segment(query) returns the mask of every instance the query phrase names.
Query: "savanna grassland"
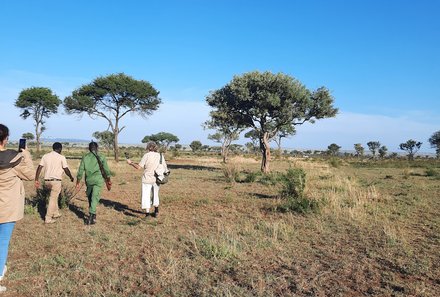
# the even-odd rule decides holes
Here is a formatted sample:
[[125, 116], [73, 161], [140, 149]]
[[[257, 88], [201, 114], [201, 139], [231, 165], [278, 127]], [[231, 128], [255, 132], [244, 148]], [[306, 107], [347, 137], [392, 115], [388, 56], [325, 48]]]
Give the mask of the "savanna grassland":
[[[113, 173], [113, 189], [109, 192], [104, 190], [97, 214], [97, 225], [89, 226], [84, 225], [84, 216], [89, 211], [83, 189], [62, 212], [62, 218], [53, 225], [45, 225], [37, 207], [27, 206], [25, 218], [17, 224], [11, 242], [7, 278], [1, 283], [9, 288], [3, 296], [438, 296], [440, 289], [440, 162], [431, 160], [408, 161], [340, 161], [288, 159], [274, 160], [271, 164], [272, 172], [284, 173], [289, 167], [304, 169], [307, 181], [304, 196], [316, 202], [319, 208], [307, 213], [281, 211], [280, 185], [276, 181], [276, 173], [266, 177], [257, 174], [260, 164], [253, 158], [234, 157], [226, 168], [222, 166], [220, 157], [192, 156], [177, 156], [172, 159], [170, 154], [167, 159], [172, 172], [170, 182], [160, 187], [161, 204], [159, 217], [146, 219], [140, 211], [140, 173], [123, 162], [108, 161]], [[32, 182], [26, 182], [27, 197], [32, 200], [36, 196]], [[75, 175], [79, 159], [68, 159], [69, 165]], [[65, 179], [65, 188], [74, 186]]]

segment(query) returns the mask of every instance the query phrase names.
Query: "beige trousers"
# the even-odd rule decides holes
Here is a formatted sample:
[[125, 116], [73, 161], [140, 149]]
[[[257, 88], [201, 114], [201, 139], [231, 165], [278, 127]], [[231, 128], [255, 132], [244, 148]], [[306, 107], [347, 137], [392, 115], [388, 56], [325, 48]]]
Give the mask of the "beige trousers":
[[61, 188], [62, 184], [61, 181], [45, 181], [45, 185], [51, 190], [50, 193], [49, 202], [47, 207], [47, 211], [45, 219], [47, 221], [52, 219], [52, 218], [60, 215], [58, 205], [58, 198], [61, 192]]

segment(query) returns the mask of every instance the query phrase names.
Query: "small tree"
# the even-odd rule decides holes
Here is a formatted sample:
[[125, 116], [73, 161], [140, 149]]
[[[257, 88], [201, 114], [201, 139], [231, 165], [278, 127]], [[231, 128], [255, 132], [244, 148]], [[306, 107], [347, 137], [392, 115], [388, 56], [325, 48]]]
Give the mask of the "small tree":
[[303, 84], [291, 77], [282, 73], [274, 74], [267, 72], [262, 73], [255, 71], [239, 76], [235, 76], [230, 83], [219, 89], [210, 93], [206, 98], [207, 103], [217, 112], [224, 114], [229, 118], [236, 122], [236, 126], [258, 130], [260, 148], [262, 155], [261, 171], [265, 173], [269, 172], [270, 150], [269, 141], [284, 127], [289, 126], [300, 125], [308, 121], [312, 123], [317, 119], [336, 116], [337, 110], [333, 106], [333, 98], [328, 90], [323, 87], [313, 91], [308, 90]]
[[197, 140], [195, 140], [191, 142], [190, 147], [194, 153], [195, 152], [196, 152], [201, 150], [203, 146], [201, 142]]
[[25, 133], [23, 133], [22, 136], [22, 138], [29, 140], [34, 140], [35, 138], [33, 134], [29, 132]]
[[408, 154], [408, 158], [411, 162], [414, 158], [415, 153], [419, 150], [422, 144], [422, 142], [418, 142], [414, 140], [410, 139], [405, 143], [401, 143], [399, 146], [400, 149], [406, 151]]
[[97, 139], [98, 142], [108, 151], [114, 148], [114, 134], [110, 131], [101, 131], [103, 132], [95, 131], [92, 136]]
[[149, 135], [151, 136], [146, 136], [142, 139], [142, 143], [146, 143], [150, 141], [153, 141], [157, 143], [164, 148], [165, 152], [167, 151], [171, 143], [176, 143], [180, 140], [179, 139], [178, 137], [171, 133], [165, 132], [158, 132], [160, 133]]
[[373, 156], [374, 159], [376, 156], [376, 152], [380, 147], [381, 145], [379, 141], [371, 141], [367, 143], [367, 145]]
[[332, 156], [336, 156], [338, 154], [341, 147], [334, 143], [333, 143], [329, 145], [327, 149], [328, 149], [328, 154]]
[[108, 123], [112, 133], [114, 134], [114, 157], [117, 162], [119, 159], [118, 136], [126, 126], [120, 126], [121, 119], [126, 115], [130, 113], [137, 113], [143, 117], [149, 116], [153, 111], [157, 110], [161, 101], [158, 97], [159, 93], [149, 82], [142, 80], [137, 80], [122, 73], [97, 78], [90, 84], [84, 85], [72, 92], [72, 95], [65, 98], [64, 103], [67, 114], [88, 114], [91, 118], [100, 117], [105, 119]]
[[355, 153], [356, 157], [360, 158], [363, 157], [364, 153], [364, 149], [365, 150], [361, 143], [358, 143], [354, 144]]
[[292, 135], [296, 134], [295, 127], [291, 125], [286, 125], [285, 127], [281, 127], [279, 131], [277, 133], [273, 138], [274, 141], [277, 145], [277, 151], [278, 157], [281, 157], [281, 150], [282, 150], [281, 146], [281, 142], [283, 138], [286, 138]]
[[223, 159], [223, 163], [226, 163], [231, 143], [239, 138], [239, 135], [243, 129], [237, 122], [232, 119], [226, 114], [221, 112], [215, 111], [210, 112], [211, 119], [207, 121], [203, 124], [204, 129], [210, 129], [218, 131], [214, 134], [208, 135], [208, 139], [212, 140], [221, 144], [221, 154]]
[[19, 108], [23, 111], [20, 116], [26, 120], [31, 115], [35, 123], [35, 132], [37, 147], [37, 152], [39, 152], [41, 148], [41, 136], [45, 129], [45, 118], [49, 118], [53, 114], [57, 113], [58, 107], [61, 103], [61, 101], [49, 88], [41, 87], [30, 87], [32, 88], [25, 89], [21, 91], [18, 98], [15, 102], [15, 106]]
[[428, 140], [431, 146], [431, 147], [436, 149], [436, 154], [437, 158], [440, 158], [440, 131], [436, 131], [429, 139], [430, 140]]
[[385, 158], [386, 154], [387, 154], [388, 148], [385, 146], [381, 146], [378, 151], [379, 155], [379, 156], [381, 159]]

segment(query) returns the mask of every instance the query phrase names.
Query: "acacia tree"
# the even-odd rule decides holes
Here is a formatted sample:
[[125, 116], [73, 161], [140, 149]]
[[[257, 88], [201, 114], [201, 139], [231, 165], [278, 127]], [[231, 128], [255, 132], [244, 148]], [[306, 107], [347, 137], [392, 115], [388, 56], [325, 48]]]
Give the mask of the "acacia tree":
[[41, 135], [46, 129], [45, 124], [45, 118], [49, 118], [50, 115], [57, 113], [58, 107], [61, 103], [61, 101], [57, 95], [52, 92], [49, 88], [41, 87], [30, 87], [32, 88], [25, 89], [21, 91], [18, 98], [15, 102], [15, 106], [22, 109], [21, 117], [26, 119], [31, 115], [35, 123], [35, 132], [37, 147], [37, 152], [39, 152], [41, 148]]
[[22, 134], [22, 138], [29, 140], [33, 140], [35, 139], [35, 135], [34, 137], [33, 133], [29, 132], [25, 133]]
[[126, 126], [120, 127], [120, 122], [123, 117], [129, 113], [136, 113], [144, 117], [151, 115], [154, 110], [157, 110], [161, 101], [158, 97], [159, 93], [148, 81], [141, 80], [137, 80], [122, 73], [97, 78], [91, 83], [83, 86], [73, 91], [71, 96], [64, 98], [64, 105], [67, 113], [72, 114], [87, 114], [92, 118], [101, 117], [107, 121], [111, 130], [114, 135], [114, 152], [115, 160], [119, 161], [118, 135]]
[[200, 141], [196, 140], [195, 140], [193, 141], [192, 141], [190, 145], [189, 145], [193, 152], [196, 152], [202, 150], [203, 145], [202, 144]]
[[414, 158], [415, 153], [419, 150], [422, 144], [422, 142], [418, 142], [414, 140], [410, 139], [405, 143], [401, 143], [399, 146], [400, 149], [406, 151], [407, 151], [409, 160], [412, 161]]
[[242, 126], [228, 116], [227, 114], [214, 111], [210, 112], [211, 119], [205, 122], [202, 126], [206, 129], [210, 129], [218, 131], [213, 134], [208, 135], [208, 139], [212, 140], [221, 144], [221, 155], [224, 163], [226, 163], [229, 151], [232, 141], [237, 140], [240, 134], [243, 130]]
[[373, 156], [374, 159], [376, 156], [376, 152], [380, 147], [381, 145], [379, 141], [371, 141], [367, 143], [367, 145]]
[[261, 171], [265, 173], [269, 172], [270, 150], [269, 141], [279, 132], [282, 127], [300, 125], [308, 121], [312, 123], [317, 119], [336, 116], [337, 110], [333, 106], [333, 98], [328, 90], [322, 87], [312, 92], [297, 80], [287, 75], [281, 73], [275, 74], [268, 72], [262, 72], [255, 71], [236, 76], [227, 84], [223, 87], [210, 93], [206, 98], [207, 103], [217, 112], [225, 114], [236, 122], [238, 126], [255, 129], [258, 133], [260, 149], [262, 154]]
[[110, 131], [101, 131], [103, 132], [95, 131], [92, 136], [97, 139], [100, 144], [108, 151], [114, 148], [114, 133], [113, 133]]
[[440, 131], [438, 131], [434, 133], [433, 134], [428, 140], [431, 146], [431, 147], [436, 149], [436, 154], [437, 158], [440, 158]]
[[142, 139], [142, 143], [146, 143], [150, 141], [153, 141], [157, 143], [165, 149], [165, 153], [167, 151], [170, 144], [172, 143], [176, 143], [180, 140], [179, 139], [178, 137], [171, 133], [165, 132], [159, 132], [159, 133], [146, 136]]
[[379, 157], [382, 159], [385, 157], [388, 151], [388, 148], [387, 147], [383, 145], [384, 146], [381, 146], [378, 150]]
[[357, 157], [362, 157], [364, 154], [364, 148], [361, 143], [358, 143], [354, 144], [355, 153]]
[[336, 156], [338, 154], [341, 147], [341, 146], [338, 145], [334, 143], [333, 143], [329, 145], [327, 149], [328, 149], [328, 154], [332, 156]]

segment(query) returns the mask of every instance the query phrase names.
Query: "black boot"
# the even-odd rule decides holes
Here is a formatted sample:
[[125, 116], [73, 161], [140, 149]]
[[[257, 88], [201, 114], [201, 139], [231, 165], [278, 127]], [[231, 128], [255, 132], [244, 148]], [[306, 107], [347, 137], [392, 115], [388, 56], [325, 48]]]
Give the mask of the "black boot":
[[153, 212], [153, 217], [157, 218], [156, 217], [158, 216], [159, 212], [159, 207], [155, 207], [154, 214]]
[[96, 223], [96, 214], [94, 214], [90, 213], [88, 218], [87, 225], [97, 224]]

